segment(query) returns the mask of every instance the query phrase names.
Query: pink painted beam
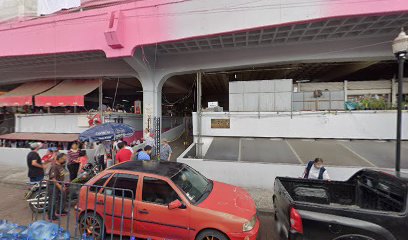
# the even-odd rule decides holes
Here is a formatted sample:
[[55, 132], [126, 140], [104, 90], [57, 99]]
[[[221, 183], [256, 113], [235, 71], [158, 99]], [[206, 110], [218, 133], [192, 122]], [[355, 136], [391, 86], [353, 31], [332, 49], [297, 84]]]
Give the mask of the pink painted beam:
[[[124, 57], [133, 55], [134, 48], [140, 46], [208, 36], [231, 32], [237, 32], [252, 29], [285, 25], [301, 22], [308, 22], [338, 17], [383, 14], [390, 14], [396, 12], [408, 12], [408, 0], [380, 0], [376, 1], [354, 0], [328, 0], [316, 1], [312, 4], [308, 1], [285, 1], [281, 5], [273, 4], [268, 1], [254, 1], [254, 3], [242, 0], [233, 1], [225, 0], [194, 1], [178, 0], [151, 0], [149, 1], [123, 1], [123, 4], [71, 13], [62, 13], [47, 17], [22, 22], [6, 23], [0, 25], [0, 57], [49, 54], [73, 52], [98, 51], [104, 51], [107, 57]], [[113, 2], [106, 0], [107, 3]]]

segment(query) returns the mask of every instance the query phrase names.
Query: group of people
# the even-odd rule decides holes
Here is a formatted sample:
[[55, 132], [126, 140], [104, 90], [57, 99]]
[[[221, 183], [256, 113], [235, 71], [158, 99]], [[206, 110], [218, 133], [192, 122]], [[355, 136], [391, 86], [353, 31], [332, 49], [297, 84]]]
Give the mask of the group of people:
[[[125, 141], [121, 140], [114, 144], [114, 148], [117, 150], [115, 160], [116, 158], [116, 163], [120, 163], [128, 161], [135, 160], [147, 161], [152, 160], [152, 153], [155, 146], [151, 145], [147, 141], [144, 149], [141, 148], [135, 151], [133, 148], [129, 147]], [[164, 161], [171, 161], [172, 150], [167, 140], [163, 138], [160, 148], [160, 152], [157, 156], [159, 160]]]
[[[57, 147], [51, 147], [47, 149], [47, 152], [42, 158], [38, 152], [43, 147], [43, 143], [35, 142], [29, 145], [31, 150], [27, 156], [28, 176], [31, 183], [43, 181], [47, 174], [49, 178], [48, 185], [49, 200], [50, 198], [54, 204], [49, 204], [57, 207], [48, 210], [49, 219], [54, 220], [58, 219], [57, 213], [65, 214], [64, 208], [57, 210], [58, 206], [65, 204], [59, 204], [65, 198], [64, 194], [66, 190], [63, 182], [72, 182], [82, 172], [84, 167], [89, 161], [86, 150], [82, 149], [79, 143], [75, 142], [71, 144], [70, 148], [67, 153], [61, 153]], [[132, 147], [128, 146], [127, 142], [122, 139], [114, 142], [112, 146], [103, 142], [96, 143], [94, 158], [96, 164], [103, 170], [107, 167], [128, 161], [135, 160], [148, 161], [152, 159], [152, 154], [153, 146], [147, 145], [142, 149], [135, 151]], [[158, 154], [158, 159], [165, 161], [170, 161], [172, 150], [167, 140], [163, 138], [160, 154]], [[115, 161], [111, 158], [114, 153]]]
[[41, 143], [36, 142], [30, 144], [30, 151], [27, 156], [28, 176], [31, 182], [39, 182], [43, 180], [45, 175], [48, 174], [49, 178], [48, 187], [48, 197], [53, 204], [49, 204], [48, 216], [50, 220], [57, 220], [58, 218], [57, 213], [62, 214], [66, 214], [63, 208], [57, 211], [58, 206], [63, 206], [65, 205], [59, 203], [64, 200], [65, 186], [62, 182], [66, 182], [68, 174], [65, 168], [66, 164], [69, 172], [69, 181], [74, 180], [88, 162], [88, 158], [85, 150], [81, 150], [78, 143], [73, 143], [68, 153], [62, 153], [55, 147], [48, 148], [47, 153], [41, 158], [38, 152], [42, 147]]
[[88, 159], [87, 154], [85, 150], [79, 148], [79, 144], [75, 142], [71, 144], [71, 149], [66, 153], [61, 153], [58, 148], [54, 147], [48, 148], [46, 153], [42, 158], [38, 152], [43, 147], [42, 143], [35, 142], [30, 144], [30, 151], [27, 156], [28, 176], [31, 182], [38, 182], [43, 180], [45, 175], [50, 173], [54, 164], [59, 159], [65, 157], [68, 163], [67, 166], [69, 173], [69, 180], [71, 181], [77, 177], [78, 173], [82, 172], [82, 168], [88, 163]]

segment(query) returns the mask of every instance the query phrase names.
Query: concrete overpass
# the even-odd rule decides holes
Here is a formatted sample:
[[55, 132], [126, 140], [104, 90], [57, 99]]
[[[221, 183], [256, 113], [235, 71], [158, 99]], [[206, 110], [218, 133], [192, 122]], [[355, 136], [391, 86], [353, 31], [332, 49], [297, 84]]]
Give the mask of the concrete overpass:
[[238, 1], [220, 0], [198, 1], [175, 0], [139, 1], [108, 1], [87, 1], [81, 8], [57, 13], [53, 15], [19, 22], [8, 22], [0, 25], [0, 84], [4, 84], [54, 78], [83, 77], [104, 77], [109, 76], [138, 78], [143, 88], [143, 101], [144, 123], [147, 124], [147, 117], [161, 116], [161, 91], [166, 80], [175, 75], [192, 73], [198, 70], [211, 71], [289, 63], [369, 61], [389, 60], [393, 58], [390, 45], [400, 28], [408, 23], [408, 2], [402, 0], [376, 1], [335, 0], [313, 1], [252, 1], [242, 0]]

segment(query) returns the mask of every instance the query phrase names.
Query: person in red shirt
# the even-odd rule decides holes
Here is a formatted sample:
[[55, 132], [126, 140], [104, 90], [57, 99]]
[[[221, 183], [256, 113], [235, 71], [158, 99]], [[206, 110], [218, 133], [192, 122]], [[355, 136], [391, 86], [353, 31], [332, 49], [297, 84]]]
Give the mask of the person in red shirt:
[[117, 154], [116, 155], [116, 163], [120, 163], [128, 161], [130, 161], [132, 156], [132, 152], [129, 149], [125, 148], [125, 143], [123, 142], [119, 142], [118, 145], [119, 150]]
[[57, 148], [55, 147], [50, 147], [47, 152], [42, 158], [42, 162], [45, 169], [45, 174], [48, 175], [49, 173], [50, 168], [53, 162], [55, 162], [56, 157], [59, 153]]
[[88, 158], [86, 152], [86, 150], [81, 150], [79, 154], [79, 160], [80, 164], [79, 173], [85, 172], [84, 171], [84, 169], [83, 169], [88, 162]]

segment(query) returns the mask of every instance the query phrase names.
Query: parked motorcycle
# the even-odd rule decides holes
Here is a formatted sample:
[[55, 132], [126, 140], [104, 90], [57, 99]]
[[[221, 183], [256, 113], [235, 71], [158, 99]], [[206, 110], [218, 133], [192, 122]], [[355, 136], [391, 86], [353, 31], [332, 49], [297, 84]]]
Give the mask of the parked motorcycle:
[[47, 189], [47, 181], [42, 181], [32, 184], [30, 183], [31, 186], [28, 192], [26, 193], [25, 198], [29, 204], [30, 209], [34, 212], [40, 213], [44, 212], [45, 209], [47, 209], [48, 203], [48, 199], [47, 192], [46, 187]]
[[[42, 213], [48, 209], [47, 181], [43, 181], [34, 184], [26, 194], [25, 197], [26, 200], [29, 204], [30, 209], [35, 213]], [[70, 205], [74, 205], [76, 200], [78, 199], [79, 189], [80, 191], [81, 186], [99, 173], [101, 168], [97, 164], [93, 165], [92, 163], [87, 163], [83, 168], [84, 171], [75, 178], [71, 183], [66, 183], [67, 189], [68, 189], [66, 193], [68, 197], [65, 199], [73, 201]]]

